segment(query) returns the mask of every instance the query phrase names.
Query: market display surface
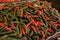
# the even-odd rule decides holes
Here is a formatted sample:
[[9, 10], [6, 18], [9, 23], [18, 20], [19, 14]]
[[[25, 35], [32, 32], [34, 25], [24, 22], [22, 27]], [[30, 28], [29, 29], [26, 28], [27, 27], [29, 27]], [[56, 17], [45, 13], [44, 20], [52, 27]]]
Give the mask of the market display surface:
[[13, 4], [11, 3], [3, 5], [0, 9], [0, 36], [5, 36], [18, 39], [23, 40], [42, 40], [46, 39], [50, 36], [54, 35], [55, 33], [60, 31], [60, 15], [58, 11], [59, 10], [55, 10], [57, 9], [51, 7], [51, 6], [46, 5], [44, 2], [40, 1], [41, 2], [37, 1], [35, 2], [29, 2], [23, 3]]

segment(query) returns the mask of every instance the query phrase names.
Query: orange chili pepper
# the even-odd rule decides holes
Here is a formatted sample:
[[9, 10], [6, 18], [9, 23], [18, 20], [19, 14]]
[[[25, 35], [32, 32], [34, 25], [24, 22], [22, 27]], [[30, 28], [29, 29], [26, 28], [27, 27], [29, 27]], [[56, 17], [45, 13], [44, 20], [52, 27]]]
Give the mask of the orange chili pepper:
[[47, 16], [45, 16], [46, 21], [47, 20], [49, 20], [51, 19]]
[[36, 31], [36, 29], [33, 25], [32, 28], [35, 33]]
[[43, 4], [41, 7], [39, 4], [38, 8], [42, 8], [43, 9], [44, 8]]
[[44, 31], [43, 30], [39, 30], [42, 35], [44, 36]]
[[23, 9], [20, 9], [20, 16], [22, 19], [23, 15]]
[[41, 22], [38, 23], [42, 26], [44, 24]]
[[34, 11], [41, 15], [43, 15], [43, 10], [39, 11], [41, 10], [38, 10]]
[[47, 28], [47, 31], [52, 32], [53, 32], [51, 28]]
[[29, 28], [31, 27], [29, 25], [33, 22], [28, 22], [30, 23], [26, 24], [26, 27]]
[[41, 11], [40, 10], [36, 10], [37, 13], [41, 14]]
[[31, 18], [32, 24], [36, 26], [36, 21], [35, 23], [34, 19]]
[[42, 22], [38, 21], [36, 21], [36, 26], [42, 26], [44, 24]]
[[24, 34], [25, 36], [26, 33], [24, 28], [22, 26], [22, 34]]
[[27, 2], [26, 5], [30, 7], [33, 6], [32, 2]]

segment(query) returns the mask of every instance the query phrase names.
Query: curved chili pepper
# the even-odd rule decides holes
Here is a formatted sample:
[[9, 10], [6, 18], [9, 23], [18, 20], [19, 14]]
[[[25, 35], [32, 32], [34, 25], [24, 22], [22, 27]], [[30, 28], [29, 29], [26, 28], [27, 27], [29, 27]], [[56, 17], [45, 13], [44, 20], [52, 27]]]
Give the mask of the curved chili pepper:
[[33, 22], [30, 22], [25, 25], [27, 26], [25, 27], [30, 28], [30, 24]]
[[25, 35], [26, 33], [24, 28], [22, 26], [22, 34]]
[[47, 28], [47, 31], [52, 32], [54, 31], [50, 28]]
[[36, 30], [35, 26], [32, 26], [33, 31], [36, 32]]
[[36, 21], [35, 23], [34, 19], [31, 18], [32, 24], [36, 26]]
[[12, 31], [10, 27], [9, 29], [8, 26], [3, 27], [6, 29], [4, 30], [11, 32]]
[[51, 19], [47, 16], [45, 16], [46, 21], [47, 20], [49, 20]]
[[26, 5], [30, 7], [33, 6], [32, 2], [27, 2]]
[[39, 30], [40, 33], [44, 36], [45, 35], [43, 30]]
[[60, 26], [59, 24], [54, 24], [54, 28], [58, 28], [56, 27]]

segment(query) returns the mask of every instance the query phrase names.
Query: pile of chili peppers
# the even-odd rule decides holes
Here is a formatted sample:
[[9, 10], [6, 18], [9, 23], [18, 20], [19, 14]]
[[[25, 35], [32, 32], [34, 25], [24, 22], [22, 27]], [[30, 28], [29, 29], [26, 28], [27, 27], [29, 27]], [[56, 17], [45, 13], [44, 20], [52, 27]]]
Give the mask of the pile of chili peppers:
[[0, 10], [0, 35], [2, 36], [7, 35], [8, 37], [17, 38], [21, 40], [43, 40], [49, 37], [50, 36], [54, 35], [55, 33], [60, 31], [60, 15], [58, 11], [54, 8], [52, 8], [52, 7], [45, 4], [43, 3], [45, 2], [39, 1], [41, 2], [37, 1], [35, 2], [31, 2], [21, 3], [17, 3], [15, 4], [11, 3], [3, 5], [2, 4], [2, 8]]

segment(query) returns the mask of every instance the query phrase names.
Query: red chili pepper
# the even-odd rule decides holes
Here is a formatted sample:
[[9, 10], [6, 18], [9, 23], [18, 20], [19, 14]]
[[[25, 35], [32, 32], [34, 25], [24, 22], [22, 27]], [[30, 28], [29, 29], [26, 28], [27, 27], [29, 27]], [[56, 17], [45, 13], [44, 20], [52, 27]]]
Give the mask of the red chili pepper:
[[0, 23], [0, 27], [4, 26], [2, 25], [4, 24]]
[[41, 11], [40, 10], [36, 10], [37, 13], [41, 14]]
[[36, 21], [35, 23], [34, 19], [31, 18], [32, 24], [36, 26]]
[[54, 28], [58, 28], [56, 27], [60, 26], [60, 24], [54, 24]]
[[26, 5], [30, 7], [34, 5], [33, 4], [32, 2], [27, 2]]
[[32, 26], [33, 31], [36, 32], [36, 30], [35, 26]]
[[16, 29], [16, 28], [13, 21], [12, 23], [11, 21], [11, 26], [12, 26], [15, 31]]
[[49, 20], [51, 19], [47, 16], [45, 16], [46, 21], [47, 20]]
[[45, 35], [43, 30], [39, 30], [42, 35], [44, 36]]
[[41, 22], [38, 23], [42, 26], [44, 24]]
[[54, 31], [50, 28], [47, 28], [47, 31], [52, 32]]
[[44, 6], [42, 5], [43, 6], [39, 5], [38, 8], [42, 8], [43, 10]]
[[29, 28], [30, 28], [30, 24], [33, 22], [28, 22], [30, 23], [26, 24], [26, 27]]
[[30, 19], [32, 17], [29, 15], [27, 15], [27, 18]]
[[22, 34], [24, 34], [25, 36], [26, 33], [24, 28], [22, 26]]
[[23, 18], [23, 9], [20, 9], [20, 17]]
[[9, 29], [8, 26], [5, 26], [5, 30], [8, 31], [12, 32], [10, 31], [12, 31], [10, 27]]
[[39, 11], [41, 10], [38, 10], [34, 11], [41, 15], [43, 15], [43, 10]]
[[36, 21], [36, 26], [42, 26], [44, 24], [42, 22], [38, 21]]

